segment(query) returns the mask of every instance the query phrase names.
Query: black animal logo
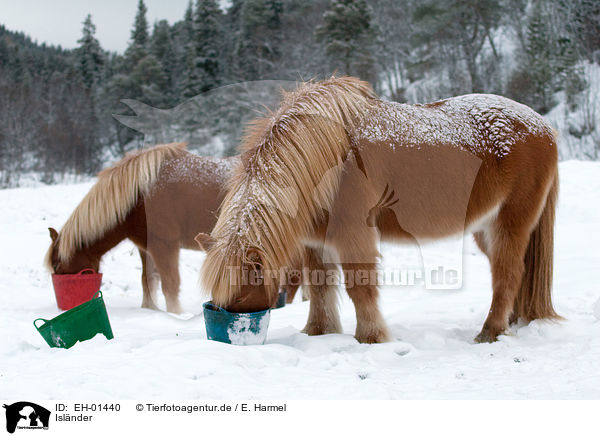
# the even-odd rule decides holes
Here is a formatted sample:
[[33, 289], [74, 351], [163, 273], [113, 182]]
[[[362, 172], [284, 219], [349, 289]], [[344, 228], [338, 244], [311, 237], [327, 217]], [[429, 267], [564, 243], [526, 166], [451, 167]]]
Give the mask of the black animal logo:
[[19, 423], [21, 423], [19, 427], [42, 428], [47, 429], [49, 425], [49, 421], [51, 412], [43, 407], [34, 403], [22, 401], [9, 405], [2, 405], [6, 410], [6, 428], [9, 433], [14, 433]]

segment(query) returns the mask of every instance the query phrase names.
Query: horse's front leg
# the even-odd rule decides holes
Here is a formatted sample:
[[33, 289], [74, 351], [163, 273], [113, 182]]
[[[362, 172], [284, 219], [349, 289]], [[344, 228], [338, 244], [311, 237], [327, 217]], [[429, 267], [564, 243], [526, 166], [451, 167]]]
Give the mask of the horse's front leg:
[[357, 323], [355, 336], [358, 341], [362, 343], [382, 343], [390, 340], [389, 332], [378, 306], [378, 292], [377, 283], [371, 283], [377, 276], [377, 265], [374, 263], [343, 263], [342, 266], [346, 281], [346, 288], [347, 292], [354, 304], [356, 313]]
[[294, 285], [291, 284], [287, 285], [283, 285], [282, 288], [286, 293], [286, 304], [291, 304], [293, 301], [297, 291], [300, 286], [301, 285], [292, 284]]
[[341, 324], [339, 318], [337, 288], [336, 284], [327, 281], [331, 273], [336, 274], [337, 270], [336, 265], [323, 263], [321, 255], [315, 250], [311, 248], [307, 248], [305, 252], [305, 266], [308, 272], [308, 277], [304, 277], [305, 282], [308, 282], [308, 287], [310, 295], [310, 304], [309, 317], [306, 326], [302, 331], [310, 335], [317, 335], [342, 332]]
[[179, 248], [176, 244], [160, 241], [154, 241], [152, 245], [149, 249], [157, 269], [160, 275], [162, 290], [166, 301], [167, 311], [178, 314], [182, 312], [179, 300], [180, 277], [179, 272]]
[[142, 279], [141, 277], [143, 292], [143, 298], [141, 307], [154, 310], [158, 310], [155, 300], [156, 292], [158, 283], [158, 279], [156, 275], [155, 267], [151, 256], [143, 249], [139, 247], [139, 251], [142, 263]]
[[[302, 282], [302, 263], [294, 266], [292, 270], [288, 271], [287, 276], [287, 282], [281, 287], [286, 293], [286, 304], [291, 304], [293, 301], [298, 289]], [[307, 300], [304, 297], [305, 292], [304, 287], [302, 291], [303, 301]]]

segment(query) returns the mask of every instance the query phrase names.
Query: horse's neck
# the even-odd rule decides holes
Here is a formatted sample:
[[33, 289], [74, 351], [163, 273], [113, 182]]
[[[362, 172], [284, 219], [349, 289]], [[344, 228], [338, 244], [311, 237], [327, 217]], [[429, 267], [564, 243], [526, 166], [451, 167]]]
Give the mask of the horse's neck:
[[100, 238], [96, 241], [87, 245], [87, 246], [81, 249], [87, 253], [87, 254], [95, 257], [99, 260], [104, 254], [128, 237], [125, 224], [120, 224], [108, 231]]

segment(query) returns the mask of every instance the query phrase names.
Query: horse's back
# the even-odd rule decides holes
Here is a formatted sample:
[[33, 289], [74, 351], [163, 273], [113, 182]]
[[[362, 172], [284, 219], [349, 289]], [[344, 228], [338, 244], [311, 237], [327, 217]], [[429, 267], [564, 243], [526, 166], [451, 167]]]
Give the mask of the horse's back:
[[383, 102], [364, 118], [355, 135], [357, 170], [347, 172], [346, 179], [353, 178], [365, 185], [364, 201], [366, 210], [375, 207], [387, 185], [398, 201], [393, 207], [399, 228], [415, 236], [438, 238], [474, 226], [478, 221], [490, 219], [515, 190], [533, 187], [541, 182], [545, 184], [556, 171], [557, 153], [552, 128], [532, 109], [506, 98], [494, 95], [472, 94], [423, 105], [412, 105]]
[[219, 158], [198, 156], [192, 153], [187, 152], [163, 162], [157, 182], [144, 201], [144, 207], [149, 235], [153, 234], [157, 237], [179, 240], [184, 248], [196, 249], [197, 245], [193, 238], [200, 232], [211, 233], [217, 218], [217, 213], [225, 191], [224, 186], [230, 175], [233, 168], [240, 159], [234, 158]]
[[375, 109], [366, 113], [354, 134], [358, 141], [377, 142], [387, 142], [391, 148], [410, 147], [421, 149], [425, 147], [454, 147], [468, 151], [481, 158], [488, 156], [501, 158], [509, 154], [516, 144], [533, 137], [539, 137], [551, 142], [554, 135], [551, 127], [542, 117], [529, 107], [504, 97], [491, 94], [469, 94], [438, 101], [433, 103], [412, 105], [381, 101]]

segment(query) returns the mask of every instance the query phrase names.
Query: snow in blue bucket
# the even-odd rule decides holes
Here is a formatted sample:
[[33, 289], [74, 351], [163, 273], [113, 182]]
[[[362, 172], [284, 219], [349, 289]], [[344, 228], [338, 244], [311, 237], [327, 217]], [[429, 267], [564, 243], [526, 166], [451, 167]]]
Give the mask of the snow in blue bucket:
[[270, 308], [264, 311], [248, 313], [233, 313], [213, 304], [211, 301], [203, 304], [204, 310], [204, 316], [207, 334], [208, 339], [236, 345], [259, 345], [264, 344], [267, 334], [270, 317]]

